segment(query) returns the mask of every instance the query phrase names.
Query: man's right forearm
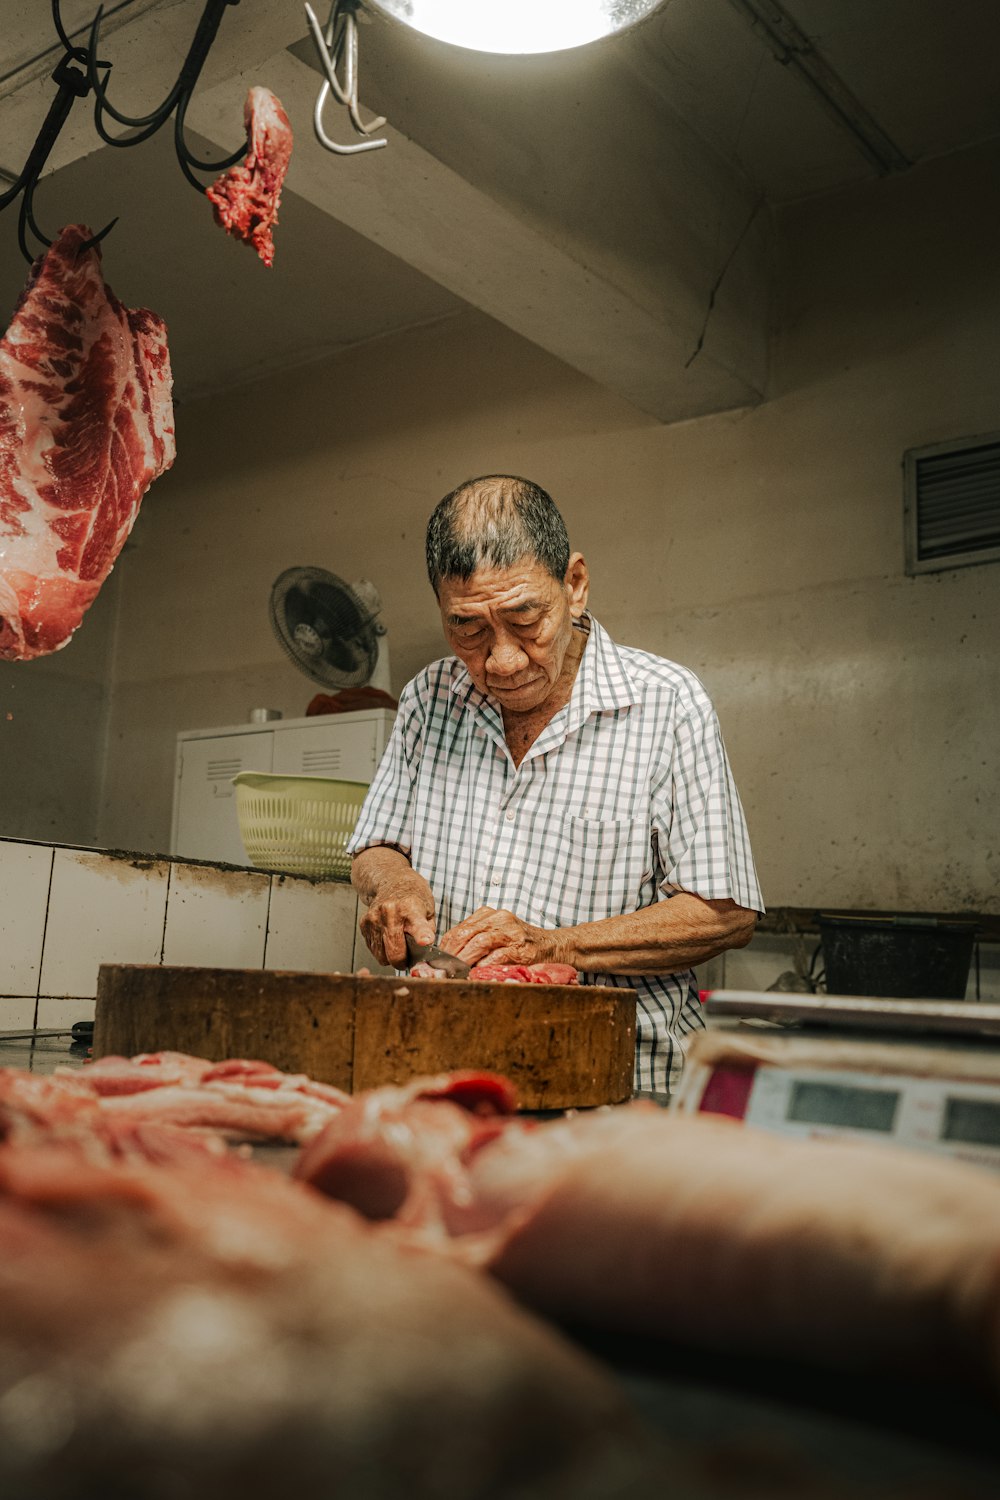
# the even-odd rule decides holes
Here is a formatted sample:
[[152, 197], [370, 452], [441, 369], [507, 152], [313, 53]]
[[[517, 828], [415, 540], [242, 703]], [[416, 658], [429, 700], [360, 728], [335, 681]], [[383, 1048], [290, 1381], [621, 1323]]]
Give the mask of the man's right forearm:
[[353, 858], [351, 870], [351, 880], [365, 906], [371, 906], [385, 888], [401, 883], [408, 884], [411, 879], [421, 890], [426, 889], [426, 882], [413, 869], [407, 856], [397, 849], [389, 846], [374, 846], [362, 851]]
[[387, 847], [371, 847], [360, 852], [353, 858], [351, 868], [351, 881], [363, 903], [369, 907], [376, 898], [380, 886], [411, 868], [409, 861], [399, 850]]

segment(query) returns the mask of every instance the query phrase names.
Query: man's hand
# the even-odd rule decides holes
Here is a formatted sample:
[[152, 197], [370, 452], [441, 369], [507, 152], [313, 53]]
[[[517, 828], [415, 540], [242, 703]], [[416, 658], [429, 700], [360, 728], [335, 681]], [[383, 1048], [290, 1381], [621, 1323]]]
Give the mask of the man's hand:
[[529, 924], [508, 911], [482, 907], [439, 939], [440, 946], [473, 965], [486, 962], [499, 964], [548, 962], [567, 963], [581, 971], [631, 975], [658, 975], [682, 972], [730, 948], [741, 947], [751, 940], [757, 916], [729, 899], [708, 900], [678, 889], [669, 898], [635, 912], [559, 929], [543, 929]]
[[369, 907], [360, 924], [361, 934], [378, 964], [399, 968], [409, 967], [405, 933], [410, 932], [421, 946], [435, 941], [433, 896], [426, 880], [413, 870], [407, 858], [398, 851], [387, 847], [373, 847], [357, 855], [352, 866], [352, 881]]
[[493, 964], [525, 964], [562, 961], [558, 930], [550, 930], [532, 926], [507, 910], [482, 907], [439, 938], [439, 946], [473, 966], [486, 962]]

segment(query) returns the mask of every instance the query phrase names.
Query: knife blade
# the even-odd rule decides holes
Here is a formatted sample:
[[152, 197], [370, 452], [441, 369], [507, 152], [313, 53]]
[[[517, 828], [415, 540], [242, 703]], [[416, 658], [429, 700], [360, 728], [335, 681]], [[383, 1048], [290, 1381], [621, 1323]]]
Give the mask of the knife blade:
[[471, 971], [471, 966], [455, 956], [446, 952], [434, 944], [421, 945], [416, 942], [411, 933], [405, 934], [407, 951], [411, 968], [416, 963], [425, 963], [452, 978], [467, 978]]

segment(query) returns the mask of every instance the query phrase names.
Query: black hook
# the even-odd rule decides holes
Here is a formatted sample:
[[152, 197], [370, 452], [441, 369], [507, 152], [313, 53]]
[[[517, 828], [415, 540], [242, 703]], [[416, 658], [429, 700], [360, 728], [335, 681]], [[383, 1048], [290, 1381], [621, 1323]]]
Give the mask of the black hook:
[[[162, 103], [154, 110], [143, 116], [129, 116], [117, 110], [107, 98], [107, 80], [99, 79], [97, 71], [102, 65], [96, 62], [100, 29], [104, 7], [100, 6], [91, 25], [87, 52], [88, 81], [95, 94], [95, 129], [108, 145], [119, 147], [135, 145], [156, 133], [176, 109], [174, 138], [177, 157], [185, 178], [202, 194], [206, 187], [193, 175], [192, 166], [215, 175], [233, 166], [247, 156], [247, 143], [220, 162], [210, 163], [199, 161], [189, 149], [183, 134], [187, 107], [227, 7], [240, 0], [206, 0], [205, 7], [178, 78]], [[105, 124], [105, 114], [133, 133], [123, 136], [113, 136]]]
[[[93, 91], [95, 98], [94, 126], [104, 143], [118, 147], [133, 146], [155, 134], [176, 109], [174, 139], [176, 152], [183, 175], [201, 194], [206, 187], [194, 174], [192, 167], [215, 176], [245, 159], [248, 143], [218, 163], [202, 162], [191, 151], [184, 136], [184, 124], [188, 105], [227, 6], [238, 4], [240, 0], [206, 0], [205, 7], [178, 78], [159, 108], [142, 117], [131, 117], [115, 109], [106, 96], [110, 62], [98, 60], [100, 29], [105, 9], [102, 3], [89, 29], [88, 46], [74, 44], [61, 19], [60, 0], [50, 0], [54, 29], [65, 52], [51, 75], [58, 89], [22, 171], [10, 188], [0, 194], [0, 211], [22, 194], [18, 223], [18, 244], [29, 263], [36, 259], [28, 240], [28, 231], [46, 247], [53, 242], [40, 230], [34, 214], [34, 195], [41, 173], [76, 99]], [[80, 252], [97, 245], [117, 223], [117, 217], [78, 248]], [[114, 137], [105, 124], [105, 115], [127, 128], [130, 134]]]
[[[46, 247], [53, 243], [39, 228], [34, 215], [34, 194], [46, 162], [77, 98], [85, 97], [91, 87], [88, 78], [73, 62], [82, 62], [81, 52], [70, 45], [57, 18], [57, 31], [67, 50], [53, 71], [52, 77], [57, 85], [57, 93], [51, 104], [21, 173], [10, 188], [0, 196], [0, 210], [8, 206], [18, 195], [22, 196], [18, 222], [18, 244], [27, 261], [32, 264], [37, 254], [28, 244], [27, 229]], [[105, 236], [116, 221], [111, 222], [98, 234], [81, 246], [81, 250], [95, 245]], [[53, 14], [56, 18], [58, 0], [52, 0]]]

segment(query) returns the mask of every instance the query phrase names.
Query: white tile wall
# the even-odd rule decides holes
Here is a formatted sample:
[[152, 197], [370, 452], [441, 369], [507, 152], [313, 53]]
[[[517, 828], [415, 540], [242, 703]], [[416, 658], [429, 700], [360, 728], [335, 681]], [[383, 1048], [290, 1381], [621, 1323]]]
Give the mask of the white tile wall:
[[39, 997], [36, 1024], [39, 1028], [71, 1027], [76, 1021], [94, 1021], [96, 1005], [94, 996], [76, 997], [43, 997]]
[[[358, 902], [351, 886], [179, 861], [119, 857], [100, 851], [0, 839], [0, 1030], [55, 1026], [92, 1018], [99, 965], [112, 962], [244, 967], [295, 968], [311, 971], [348, 971], [354, 967]], [[362, 943], [359, 963], [371, 962]]]
[[164, 860], [114, 857], [101, 852], [60, 847], [55, 850], [39, 988], [40, 995], [72, 997], [95, 994], [99, 964], [106, 962], [147, 964], [160, 962], [166, 904], [169, 863]]
[[220, 869], [213, 866], [178, 862], [171, 865], [162, 961], [166, 965], [253, 968], [263, 968], [271, 877], [262, 873]]
[[[0, 996], [28, 996], [34, 999], [38, 992], [49, 889], [54, 853], [52, 847], [10, 842], [4, 844], [0, 867]], [[19, 1018], [10, 1025], [21, 1026]]]
[[265, 948], [264, 967], [270, 970], [285, 969], [318, 972], [350, 972], [353, 968], [355, 929], [357, 917], [357, 898], [351, 886], [326, 883], [313, 885], [303, 880], [290, 880], [275, 874], [272, 878]]
[[33, 1027], [37, 1001], [36, 997], [0, 996], [0, 1031], [21, 1030]]

